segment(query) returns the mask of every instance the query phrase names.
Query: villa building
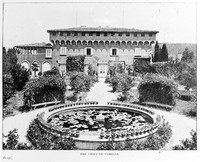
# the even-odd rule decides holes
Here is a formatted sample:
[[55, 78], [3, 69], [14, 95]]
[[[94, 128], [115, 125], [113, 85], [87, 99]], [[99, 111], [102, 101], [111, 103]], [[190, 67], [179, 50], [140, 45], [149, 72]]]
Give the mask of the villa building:
[[43, 72], [49, 70], [54, 66], [58, 67], [61, 73], [66, 73], [66, 62], [67, 56], [74, 55], [85, 55], [85, 72], [90, 63], [98, 73], [98, 77], [105, 77], [109, 66], [121, 63], [125, 66], [126, 65], [132, 65], [135, 59], [143, 59], [147, 60], [151, 62], [153, 54], [154, 47], [156, 40], [156, 35], [159, 31], [147, 30], [142, 30], [131, 28], [115, 28], [105, 27], [107, 28], [99, 27], [77, 27], [73, 28], [61, 29], [47, 30], [51, 44], [47, 43], [23, 45], [14, 46], [19, 50], [18, 59], [19, 63], [27, 68], [31, 67], [34, 62], [39, 66], [39, 71]]

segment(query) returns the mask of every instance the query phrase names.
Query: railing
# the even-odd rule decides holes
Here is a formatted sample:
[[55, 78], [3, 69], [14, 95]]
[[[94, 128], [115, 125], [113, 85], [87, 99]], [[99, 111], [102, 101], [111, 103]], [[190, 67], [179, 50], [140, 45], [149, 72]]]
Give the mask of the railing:
[[60, 109], [70, 107], [76, 106], [91, 105], [98, 105], [98, 102], [96, 101], [90, 101], [86, 102], [81, 102], [71, 103], [63, 104], [59, 106], [54, 106], [56, 107], [49, 108], [49, 112]]
[[[117, 139], [122, 138], [127, 138], [134, 139], [139, 138], [143, 136], [147, 136], [153, 133], [155, 133], [160, 124], [162, 119], [159, 115], [155, 118], [154, 116], [153, 124], [151, 125], [145, 125], [141, 127], [137, 128], [133, 128], [124, 130], [117, 131], [113, 129], [112, 129], [109, 131], [104, 131], [106, 130], [101, 131], [99, 138], [100, 139], [106, 139], [111, 138], [113, 137]], [[45, 113], [42, 113], [37, 115], [37, 119], [39, 127], [45, 131], [47, 131], [47, 132], [57, 136], [74, 137], [78, 137], [80, 133], [78, 130], [70, 130], [70, 128], [61, 128], [50, 124], [45, 121], [44, 118]], [[88, 102], [80, 102], [64, 104], [60, 105], [56, 105], [56, 107], [53, 107], [49, 108], [49, 112], [60, 109], [69, 107], [70, 108], [74, 106], [96, 105], [98, 105], [98, 102], [94, 101], [90, 101]], [[107, 102], [107, 105], [118, 106], [122, 106], [123, 109], [123, 107], [130, 108], [136, 110], [141, 110], [148, 113], [152, 115], [156, 115], [155, 114], [154, 112], [149, 110], [142, 106], [125, 103], [111, 102]]]
[[32, 105], [32, 108], [35, 109], [39, 107], [41, 108], [42, 107], [51, 106], [52, 105], [56, 105], [61, 103], [61, 101], [55, 101], [51, 102], [48, 102], [35, 104]]
[[130, 108], [133, 108], [137, 110], [141, 110], [146, 112], [152, 115], [153, 115], [156, 113], [152, 111], [145, 108], [145, 107], [137, 105], [130, 104], [126, 103], [112, 102], [107, 102], [107, 105], [122, 106]]
[[173, 108], [174, 107], [169, 105], [157, 103], [151, 102], [142, 102], [141, 104], [145, 106], [150, 106], [151, 107], [165, 109], [167, 111], [171, 111]]

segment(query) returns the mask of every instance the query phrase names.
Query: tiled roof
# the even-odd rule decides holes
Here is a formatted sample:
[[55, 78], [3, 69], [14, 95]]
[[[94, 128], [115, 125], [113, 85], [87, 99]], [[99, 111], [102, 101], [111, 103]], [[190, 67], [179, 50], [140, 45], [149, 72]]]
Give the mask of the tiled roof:
[[76, 32], [74, 31], [81, 32], [139, 32], [137, 33], [142, 32], [146, 32], [157, 33], [160, 31], [150, 30], [143, 30], [131, 28], [120, 28], [104, 27], [72, 27], [74, 28], [58, 29], [47, 30], [47, 32], [63, 31], [72, 31]]
[[49, 47], [53, 46], [49, 43], [48, 43], [42, 42], [44, 43], [35, 43], [29, 44], [19, 45], [14, 46], [16, 47]]

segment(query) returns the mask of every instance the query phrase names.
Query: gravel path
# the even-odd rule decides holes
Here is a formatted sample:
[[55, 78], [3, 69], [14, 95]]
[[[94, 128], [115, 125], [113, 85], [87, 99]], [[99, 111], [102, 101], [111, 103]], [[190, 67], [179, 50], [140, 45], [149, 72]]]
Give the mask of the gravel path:
[[[179, 144], [181, 139], [190, 138], [190, 133], [192, 129], [196, 131], [196, 120], [171, 112], [168, 112], [159, 110], [155, 110], [156, 113], [164, 116], [164, 117], [169, 123], [172, 127], [173, 134], [171, 140], [170, 138], [170, 142], [166, 145], [164, 149], [170, 149], [170, 147]], [[36, 110], [26, 113], [18, 114], [14, 116], [5, 118], [3, 121], [3, 133], [6, 135], [9, 131], [14, 129], [14, 128], [18, 129], [19, 139], [20, 142], [28, 142], [25, 136], [29, 125], [34, 118], [35, 118], [38, 113], [42, 112], [47, 111], [47, 108], [44, 108]], [[100, 78], [98, 83], [95, 84], [91, 89], [86, 99], [92, 101], [99, 101], [100, 103], [104, 103], [108, 101], [115, 100], [116, 100], [116, 96], [113, 93], [109, 92], [112, 88], [108, 86], [109, 85], [104, 83], [104, 79]]]
[[92, 87], [91, 88], [86, 98], [86, 100], [94, 101], [98, 101], [103, 104], [107, 102], [108, 101], [116, 100], [116, 97], [113, 92], [112, 94], [110, 91], [112, 90], [112, 87], [109, 86], [109, 84], [105, 84], [105, 82], [104, 84], [105, 78], [99, 78], [99, 82], [97, 83]]

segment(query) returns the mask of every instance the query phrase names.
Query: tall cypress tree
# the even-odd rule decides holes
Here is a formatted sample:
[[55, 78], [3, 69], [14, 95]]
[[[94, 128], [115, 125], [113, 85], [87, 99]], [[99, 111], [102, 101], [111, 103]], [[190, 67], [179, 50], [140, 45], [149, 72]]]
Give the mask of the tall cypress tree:
[[161, 51], [161, 61], [168, 61], [168, 52], [166, 44], [163, 44]]
[[159, 60], [159, 52], [160, 54], [159, 50], [160, 52], [159, 47], [158, 41], [156, 41], [154, 52], [154, 57], [153, 62], [158, 62]]

